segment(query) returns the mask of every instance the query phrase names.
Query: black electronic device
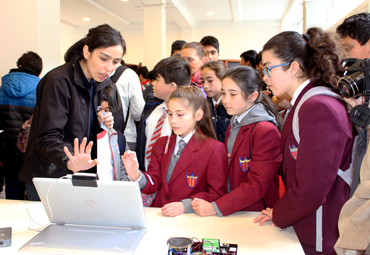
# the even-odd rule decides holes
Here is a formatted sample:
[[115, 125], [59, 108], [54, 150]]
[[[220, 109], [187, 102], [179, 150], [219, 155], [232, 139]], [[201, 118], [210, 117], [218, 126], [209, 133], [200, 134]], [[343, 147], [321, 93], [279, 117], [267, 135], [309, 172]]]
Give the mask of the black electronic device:
[[11, 246], [11, 245], [12, 228], [8, 227], [6, 228], [0, 228], [0, 247], [6, 247]]

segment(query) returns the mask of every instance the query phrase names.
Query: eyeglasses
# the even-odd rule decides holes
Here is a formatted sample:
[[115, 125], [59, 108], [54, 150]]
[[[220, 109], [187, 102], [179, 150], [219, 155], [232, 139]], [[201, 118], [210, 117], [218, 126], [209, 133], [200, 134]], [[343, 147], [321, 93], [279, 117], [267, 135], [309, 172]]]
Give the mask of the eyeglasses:
[[263, 74], [267, 76], [267, 78], [270, 78], [271, 76], [270, 70], [273, 68], [277, 67], [284, 66], [291, 64], [292, 63], [286, 63], [278, 65], [267, 67], [266, 66], [263, 70]]

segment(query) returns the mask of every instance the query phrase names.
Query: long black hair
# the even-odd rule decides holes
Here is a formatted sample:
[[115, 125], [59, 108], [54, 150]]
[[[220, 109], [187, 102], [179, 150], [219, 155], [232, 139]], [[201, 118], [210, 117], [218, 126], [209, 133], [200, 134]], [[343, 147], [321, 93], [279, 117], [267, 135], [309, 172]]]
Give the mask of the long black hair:
[[123, 56], [126, 51], [126, 44], [119, 31], [113, 28], [107, 24], [103, 24], [98, 26], [94, 28], [89, 29], [89, 32], [86, 37], [78, 41], [69, 48], [65, 54], [64, 57], [65, 62], [70, 62], [74, 55], [78, 55], [83, 56], [83, 52], [82, 52], [84, 45], [88, 45], [89, 52], [93, 52], [95, 49], [103, 47], [104, 48], [119, 45], [121, 45], [123, 49]]
[[274, 116], [277, 124], [278, 129], [281, 130], [283, 124], [276, 105], [272, 102], [270, 98], [263, 93], [262, 94], [263, 82], [258, 72], [254, 69], [250, 67], [246, 66], [236, 66], [229, 69], [224, 75], [223, 80], [228, 78], [235, 82], [240, 88], [245, 99], [247, 100], [252, 93], [256, 91], [258, 92], [258, 96], [254, 103], [255, 104], [261, 103], [269, 115]]
[[[307, 30], [306, 34], [301, 35], [297, 32], [289, 31], [281, 33], [271, 38], [263, 47], [263, 51], [272, 51], [273, 55], [284, 63], [292, 63], [294, 60], [298, 62], [302, 70], [301, 76], [309, 78], [311, 82], [314, 86], [325, 86], [330, 88], [335, 92], [339, 94], [337, 87], [337, 83], [339, 79], [344, 73], [344, 69], [341, 64], [343, 59], [345, 58], [345, 53], [344, 49], [339, 42], [339, 36], [333, 33], [326, 32], [319, 28], [314, 27]], [[285, 70], [289, 69], [290, 65], [281, 67]]]

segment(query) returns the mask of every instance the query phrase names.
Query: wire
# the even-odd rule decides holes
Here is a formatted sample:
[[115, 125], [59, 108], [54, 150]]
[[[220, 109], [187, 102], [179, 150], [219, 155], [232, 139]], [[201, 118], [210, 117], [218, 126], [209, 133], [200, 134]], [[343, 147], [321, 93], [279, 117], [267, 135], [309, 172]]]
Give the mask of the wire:
[[63, 176], [54, 181], [49, 187], [48, 191], [47, 192], [47, 205], [50, 212], [51, 218], [47, 224], [40, 224], [35, 221], [32, 217], [29, 211], [28, 207], [26, 207], [26, 209], [30, 219], [28, 227], [28, 229], [33, 231], [37, 231], [39, 232], [43, 230], [39, 228], [32, 228], [30, 227], [31, 223], [31, 221], [35, 223], [36, 225], [44, 227], [48, 226], [52, 223], [53, 219], [53, 214], [50, 206], [49, 199], [49, 195], [51, 188], [58, 180], [63, 179], [67, 179], [67, 175], [65, 176]]

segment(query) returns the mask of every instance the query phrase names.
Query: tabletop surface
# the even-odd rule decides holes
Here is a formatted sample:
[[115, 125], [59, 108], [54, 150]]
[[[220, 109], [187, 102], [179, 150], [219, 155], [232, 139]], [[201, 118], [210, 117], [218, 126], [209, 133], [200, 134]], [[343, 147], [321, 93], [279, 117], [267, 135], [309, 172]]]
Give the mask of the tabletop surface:
[[[204, 217], [197, 216], [196, 214], [185, 214], [172, 218], [166, 217], [161, 214], [160, 208], [144, 208], [147, 222], [147, 231], [135, 253], [136, 255], [145, 254], [154, 254], [165, 255], [167, 250], [166, 242], [169, 237], [195, 237], [201, 240], [203, 238], [212, 238], [219, 239], [223, 243], [231, 243], [238, 244], [238, 255], [249, 254], [257, 255], [260, 254], [282, 254], [286, 255], [290, 254], [295, 255], [304, 254], [304, 253], [292, 226], [283, 231], [277, 227], [272, 227], [272, 222], [267, 222], [263, 226], [253, 223], [253, 219], [260, 214], [257, 212], [238, 212], [225, 217], [214, 216]], [[0, 248], [1, 254], [18, 254], [18, 250], [39, 232], [30, 230], [27, 228], [40, 228], [36, 224], [31, 222], [26, 209], [27, 207], [34, 221], [40, 224], [47, 224], [48, 220], [41, 202], [20, 201], [0, 199], [0, 228], [7, 227], [12, 227], [12, 246]], [[21, 254], [36, 254], [22, 252]]]

